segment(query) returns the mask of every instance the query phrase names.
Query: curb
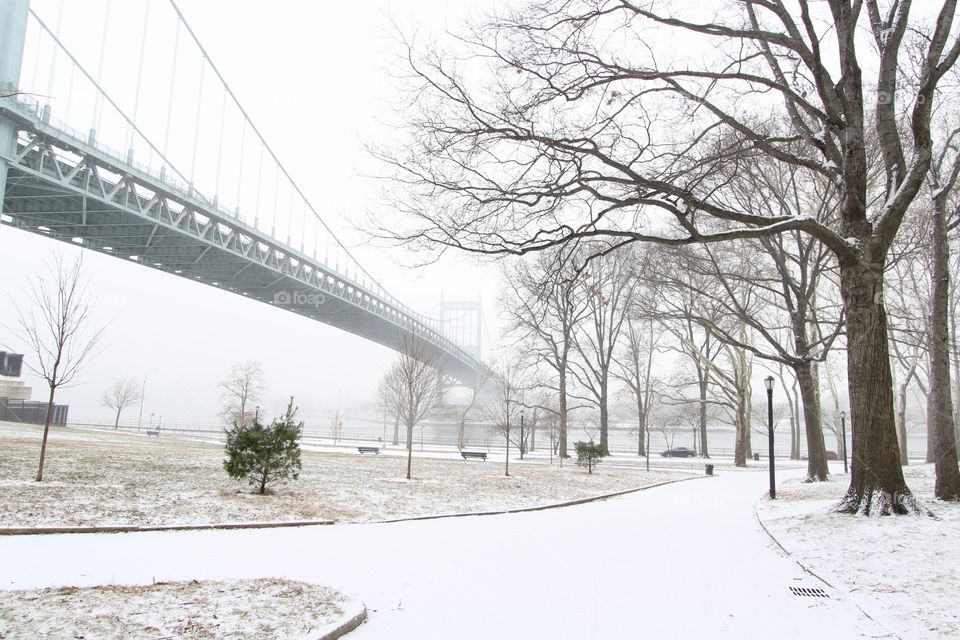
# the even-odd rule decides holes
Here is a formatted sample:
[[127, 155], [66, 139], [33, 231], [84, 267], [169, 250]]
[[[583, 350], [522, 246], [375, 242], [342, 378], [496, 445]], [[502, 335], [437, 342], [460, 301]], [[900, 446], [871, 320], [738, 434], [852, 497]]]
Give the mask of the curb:
[[680, 482], [706, 478], [707, 476], [697, 476], [670, 480], [645, 486], [602, 495], [583, 498], [557, 503], [528, 507], [500, 510], [477, 512], [439, 514], [435, 515], [416, 516], [369, 522], [352, 522], [343, 524], [387, 524], [403, 522], [479, 516], [485, 516], [532, 512], [554, 509], [596, 502]]
[[279, 528], [325, 525], [331, 525], [335, 522], [331, 520], [317, 520], [315, 521], [303, 521], [201, 524], [163, 525], [148, 526], [130, 525], [96, 526], [0, 528], [0, 536], [9, 535], [36, 535], [90, 533], [130, 533], [180, 531]]
[[363, 604], [355, 603], [359, 605], [359, 611], [355, 613], [351, 616], [348, 610], [345, 614], [346, 619], [333, 624], [333, 628], [329, 628], [313, 640], [336, 640], [349, 633], [354, 630], [366, 621], [367, 617], [367, 612], [366, 608]]
[[761, 519], [759, 511], [756, 505], [754, 507], [754, 514], [757, 521], [763, 531], [777, 546], [784, 554], [787, 557], [800, 567], [804, 572], [812, 576], [827, 586], [836, 591], [843, 593], [846, 600], [855, 606], [865, 617], [888, 631], [889, 635], [900, 640], [901, 638], [896, 632], [889, 630], [888, 626], [882, 621], [877, 619], [864, 609], [850, 591], [845, 588], [839, 588], [798, 560], [769, 530]]
[[[0, 536], [111, 533], [134, 533], [180, 531], [254, 529], [305, 527], [338, 524], [330, 519], [311, 521], [199, 524], [143, 526], [135, 525], [52, 527], [0, 528]], [[551, 504], [502, 510], [474, 512], [438, 514], [365, 522], [345, 522], [339, 523], [345, 525], [380, 524], [478, 516], [485, 516], [532, 512], [574, 506], [613, 498], [675, 483], [709, 477], [696, 475], [662, 482], [626, 490]]]

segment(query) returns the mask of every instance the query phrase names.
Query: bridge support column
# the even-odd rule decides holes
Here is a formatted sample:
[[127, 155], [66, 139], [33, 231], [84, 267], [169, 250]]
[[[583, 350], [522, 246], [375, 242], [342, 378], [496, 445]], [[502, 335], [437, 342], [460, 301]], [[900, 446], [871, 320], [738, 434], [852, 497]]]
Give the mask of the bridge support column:
[[[29, 0], [6, 0], [0, 12], [0, 97], [14, 95], [19, 87], [20, 75], [29, 9]], [[14, 123], [0, 116], [0, 170], [0, 208], [4, 200], [7, 177], [7, 158], [11, 158], [16, 150], [16, 129]]]

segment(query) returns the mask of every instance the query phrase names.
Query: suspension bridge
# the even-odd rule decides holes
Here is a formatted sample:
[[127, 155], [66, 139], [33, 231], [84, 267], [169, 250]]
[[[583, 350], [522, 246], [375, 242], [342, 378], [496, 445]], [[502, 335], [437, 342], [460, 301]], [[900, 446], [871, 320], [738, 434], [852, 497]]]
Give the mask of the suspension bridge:
[[[0, 15], [0, 223], [212, 286], [319, 321], [394, 349], [416, 338], [452, 379], [468, 385], [481, 378], [480, 325], [464, 327], [464, 319], [480, 323], [479, 309], [447, 304], [439, 319], [421, 314], [401, 303], [364, 269], [330, 229], [256, 127], [174, 0], [103, 3], [101, 39], [63, 27], [78, 22], [69, 12], [83, 11], [89, 24], [92, 4], [33, 0], [3, 0]], [[119, 70], [108, 69], [118, 47], [128, 49]]]

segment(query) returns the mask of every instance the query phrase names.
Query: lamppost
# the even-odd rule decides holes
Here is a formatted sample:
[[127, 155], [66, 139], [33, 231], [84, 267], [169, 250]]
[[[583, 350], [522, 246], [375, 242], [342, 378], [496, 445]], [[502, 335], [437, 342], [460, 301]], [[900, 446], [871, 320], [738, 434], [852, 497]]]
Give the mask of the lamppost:
[[147, 382], [150, 374], [158, 370], [155, 368], [151, 368], [147, 373], [144, 378], [142, 386], [140, 401], [138, 423], [138, 432], [142, 426], [143, 404]]
[[259, 421], [260, 406], [256, 404], [255, 409], [255, 419], [254, 421], [255, 423]]
[[848, 472], [847, 443], [845, 428], [845, 424], [846, 412], [842, 410], [841, 415], [841, 419], [842, 437], [843, 441], [842, 446], [844, 469], [845, 474], [849, 473]]
[[775, 479], [774, 450], [773, 406], [773, 390], [775, 380], [773, 376], [768, 376], [765, 380], [765, 386], [767, 391], [768, 409], [768, 423], [769, 465], [769, 496], [771, 500], [776, 498]]

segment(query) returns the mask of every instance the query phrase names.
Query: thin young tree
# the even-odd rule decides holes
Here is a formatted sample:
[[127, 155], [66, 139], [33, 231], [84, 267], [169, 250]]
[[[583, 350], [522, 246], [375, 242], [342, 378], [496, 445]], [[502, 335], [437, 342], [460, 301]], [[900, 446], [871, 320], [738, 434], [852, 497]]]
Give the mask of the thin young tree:
[[82, 272], [82, 256], [69, 264], [58, 253], [46, 265], [46, 274], [32, 279], [23, 293], [23, 303], [11, 300], [16, 311], [17, 327], [14, 332], [21, 341], [26, 344], [34, 358], [26, 359], [27, 368], [46, 381], [49, 392], [36, 481], [42, 481], [50, 427], [53, 416], [55, 396], [58, 390], [71, 384], [82, 369], [95, 354], [105, 329], [93, 327], [92, 310], [94, 305]]
[[378, 391], [382, 402], [405, 425], [407, 455], [406, 480], [412, 479], [412, 456], [414, 427], [426, 418], [443, 400], [443, 386], [442, 363], [433, 353], [423, 339], [413, 336], [409, 336], [401, 339], [396, 350], [398, 355], [381, 380]]
[[101, 399], [101, 405], [115, 412], [115, 429], [118, 429], [120, 417], [123, 410], [128, 407], [139, 401], [141, 397], [141, 389], [138, 381], [133, 377], [128, 377], [117, 380], [104, 394]]
[[[863, 514], [926, 514], [903, 480], [896, 439], [883, 291], [884, 266], [905, 215], [919, 194], [931, 163], [931, 114], [940, 102], [938, 85], [960, 56], [956, 0], [931, 3], [892, 2], [882, 8], [878, 0], [787, 3], [783, 0], [745, 0], [715, 12], [694, 3], [665, 5], [614, 0], [546, 0], [498, 14], [442, 47], [407, 48], [412, 101], [405, 144], [381, 157], [396, 169], [396, 206], [406, 212], [405, 223], [381, 229], [383, 235], [429, 248], [454, 248], [488, 254], [519, 254], [554, 247], [578, 238], [604, 236], [623, 243], [699, 244], [769, 236], [796, 229], [816, 238], [836, 256], [848, 333], [848, 378], [853, 437], [851, 483], [838, 511]], [[834, 183], [840, 206], [827, 220], [786, 203], [774, 214], [742, 209], [731, 197], [743, 161], [760, 156]], [[927, 25], [913, 70], [904, 54], [906, 34]], [[882, 180], [870, 180], [869, 139], [878, 142]], [[692, 55], [675, 56], [675, 41]]]
[[266, 388], [265, 376], [263, 371], [262, 364], [258, 361], [250, 360], [234, 365], [231, 369], [226, 378], [219, 383], [221, 392], [222, 406], [221, 414], [228, 424], [234, 424], [245, 425], [251, 423], [254, 417], [254, 407], [262, 401]]
[[509, 476], [510, 449], [511, 443], [519, 449], [523, 446], [520, 436], [520, 425], [521, 415], [524, 409], [523, 398], [524, 388], [521, 372], [522, 366], [519, 361], [511, 361], [504, 366], [492, 377], [491, 381], [494, 385], [494, 391], [484, 404], [484, 414], [496, 431], [504, 437], [506, 450], [505, 461], [505, 476]]

